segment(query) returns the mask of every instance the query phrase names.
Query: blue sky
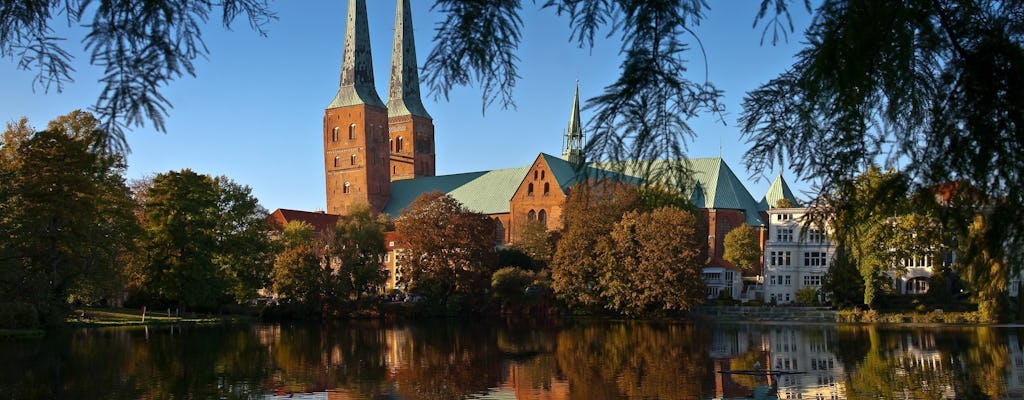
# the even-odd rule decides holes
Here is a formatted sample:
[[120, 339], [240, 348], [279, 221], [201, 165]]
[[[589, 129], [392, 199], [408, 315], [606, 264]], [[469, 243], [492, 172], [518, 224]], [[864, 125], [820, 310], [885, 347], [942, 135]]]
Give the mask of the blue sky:
[[[182, 77], [163, 90], [174, 106], [166, 122], [166, 135], [148, 126], [129, 132], [128, 179], [133, 179], [171, 170], [187, 168], [214, 175], [224, 175], [251, 188], [264, 207], [312, 210], [326, 207], [322, 160], [322, 111], [336, 93], [339, 77], [345, 18], [345, 0], [273, 1], [279, 19], [268, 26], [269, 36], [260, 38], [241, 20], [231, 32], [212, 24], [206, 28], [204, 37], [210, 50], [209, 58], [197, 60], [197, 77]], [[512, 167], [530, 164], [539, 152], [560, 155], [562, 135], [567, 125], [576, 79], [584, 100], [597, 95], [618, 76], [620, 39], [599, 37], [594, 49], [581, 49], [570, 39], [567, 19], [526, 0], [522, 16], [524, 24], [519, 52], [521, 77], [515, 90], [516, 109], [505, 110], [492, 106], [482, 114], [480, 92], [476, 87], [456, 89], [446, 102], [425, 92], [424, 105], [434, 118], [438, 175]], [[688, 146], [690, 157], [714, 157], [720, 154], [740, 178], [747, 178], [747, 189], [759, 201], [779, 168], [766, 177], [752, 176], [743, 168], [742, 156], [746, 149], [736, 122], [744, 94], [784, 70], [802, 44], [802, 32], [811, 18], [803, 8], [794, 9], [795, 33], [785, 42], [760, 44], [761, 28], [751, 28], [759, 1], [712, 1], [712, 11], [696, 30], [707, 52], [707, 70], [699, 51], [690, 53], [691, 80], [700, 81], [705, 75], [725, 93], [725, 123], [711, 115], [689, 121], [698, 135]], [[34, 127], [41, 129], [54, 117], [93, 104], [102, 87], [96, 82], [101, 71], [87, 64], [89, 58], [80, 51], [81, 28], [59, 31], [68, 37], [66, 47], [76, 55], [74, 81], [58, 94], [30, 86], [34, 73], [18, 70], [9, 58], [0, 62], [0, 117], [5, 123], [26, 115]], [[376, 84], [382, 99], [386, 98], [395, 6], [394, 0], [367, 0]], [[420, 66], [432, 48], [434, 28], [442, 16], [429, 10], [434, 1], [412, 0], [413, 16]], [[783, 171], [798, 197], [811, 185]]]

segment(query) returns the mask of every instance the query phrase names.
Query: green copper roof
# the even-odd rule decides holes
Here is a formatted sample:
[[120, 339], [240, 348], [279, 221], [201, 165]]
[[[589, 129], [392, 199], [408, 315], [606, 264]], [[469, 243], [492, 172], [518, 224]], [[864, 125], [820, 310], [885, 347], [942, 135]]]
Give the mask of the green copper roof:
[[789, 200], [794, 206], [798, 206], [799, 203], [786, 182], [780, 173], [774, 180], [759, 205], [761, 210], [767, 210], [771, 208], [775, 208], [778, 201], [784, 198]]
[[[509, 213], [510, 200], [532, 166], [528, 165], [521, 167], [432, 177], [424, 177], [392, 182], [391, 199], [383, 211], [395, 217], [414, 200], [422, 194], [437, 191], [451, 195], [470, 210], [486, 214]], [[687, 160], [696, 181], [688, 194], [694, 205], [701, 208], [732, 209], [745, 211], [748, 226], [764, 226], [759, 213], [759, 203], [755, 201], [742, 183], [721, 158], [698, 158]], [[583, 179], [595, 179], [609, 178], [639, 183], [642, 179], [632, 176], [619, 174], [600, 168], [595, 164], [587, 165], [579, 174], [572, 164], [558, 157], [541, 152], [540, 157], [545, 161], [563, 191]]]
[[[695, 206], [703, 208], [730, 209], [736, 209], [745, 211], [747, 224], [751, 226], [761, 226], [765, 225], [759, 214], [759, 205], [750, 194], [743, 184], [724, 161], [722, 158], [694, 158], [688, 160], [695, 179], [703, 192], [704, 204], [694, 203]], [[695, 193], [691, 195], [691, 200], [699, 200]]]
[[467, 209], [484, 214], [508, 213], [511, 199], [530, 166], [522, 167], [430, 177], [423, 177], [392, 182], [391, 197], [383, 212], [396, 217], [420, 195], [436, 191], [450, 195], [464, 205]]
[[380, 99], [375, 89], [365, 0], [349, 0], [348, 7], [342, 65], [339, 87], [336, 96], [326, 108], [329, 109], [362, 104], [384, 108], [384, 104]]
[[414, 115], [427, 118], [431, 118], [424, 107], [421, 98], [411, 11], [408, 0], [397, 0], [389, 89], [387, 104], [389, 117], [407, 115]]

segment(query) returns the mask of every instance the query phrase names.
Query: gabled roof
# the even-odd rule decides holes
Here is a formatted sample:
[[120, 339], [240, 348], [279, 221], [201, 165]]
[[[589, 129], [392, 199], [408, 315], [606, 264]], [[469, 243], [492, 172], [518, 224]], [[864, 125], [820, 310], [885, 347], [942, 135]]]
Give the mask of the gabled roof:
[[761, 210], [767, 210], [772, 208], [776, 208], [778, 201], [784, 198], [789, 200], [794, 206], [800, 205], [790, 188], [780, 173], [773, 181], [759, 205]]
[[325, 232], [333, 228], [337, 223], [340, 216], [323, 212], [314, 212], [286, 209], [278, 209], [270, 214], [269, 218], [273, 223], [279, 229], [288, 223], [294, 221], [303, 221], [311, 225], [318, 232]]
[[539, 155], [544, 159], [563, 192], [578, 182], [585, 179], [610, 179], [628, 182], [634, 184], [638, 184], [642, 181], [635, 177], [616, 173], [611, 171], [599, 168], [599, 164], [588, 164], [578, 171], [576, 165], [564, 159], [544, 153]]
[[450, 195], [464, 205], [467, 209], [484, 214], [509, 213], [509, 201], [528, 170], [529, 166], [522, 167], [448, 175], [416, 178], [392, 182], [391, 197], [383, 212], [396, 217], [417, 198], [423, 194], [437, 191]]

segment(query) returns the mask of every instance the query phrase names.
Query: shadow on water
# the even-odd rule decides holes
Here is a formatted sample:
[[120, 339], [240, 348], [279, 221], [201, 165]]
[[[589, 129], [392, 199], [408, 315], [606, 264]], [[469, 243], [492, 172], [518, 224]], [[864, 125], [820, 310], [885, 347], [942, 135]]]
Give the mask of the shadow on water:
[[[0, 397], [16, 399], [178, 399], [187, 398], [256, 399], [299, 398], [356, 399], [680, 399], [747, 398], [754, 395], [784, 398], [1003, 398], [1024, 396], [1024, 356], [1019, 327], [929, 327], [901, 328], [872, 326], [767, 324], [709, 324], [597, 320], [560, 322], [431, 320], [403, 323], [364, 321], [331, 325], [268, 325], [124, 327], [53, 332], [38, 340], [0, 342]], [[771, 374], [732, 374], [719, 371], [763, 371]]]

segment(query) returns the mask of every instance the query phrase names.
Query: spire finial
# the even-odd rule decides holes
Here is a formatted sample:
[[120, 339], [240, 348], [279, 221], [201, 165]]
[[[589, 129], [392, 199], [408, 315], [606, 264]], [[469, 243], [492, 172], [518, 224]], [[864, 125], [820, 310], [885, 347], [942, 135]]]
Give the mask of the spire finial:
[[370, 41], [365, 0], [349, 0], [348, 7], [341, 74], [338, 92], [334, 100], [326, 108], [334, 108], [362, 104], [380, 107], [385, 107], [375, 90]]
[[422, 103], [420, 91], [411, 9], [409, 0], [397, 0], [391, 68], [387, 105], [389, 116], [414, 115], [430, 118]]
[[583, 162], [583, 133], [580, 115], [579, 98], [579, 81], [577, 78], [573, 104], [568, 127], [565, 134], [564, 141], [564, 145], [562, 158], [574, 164]]

